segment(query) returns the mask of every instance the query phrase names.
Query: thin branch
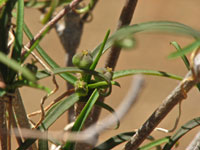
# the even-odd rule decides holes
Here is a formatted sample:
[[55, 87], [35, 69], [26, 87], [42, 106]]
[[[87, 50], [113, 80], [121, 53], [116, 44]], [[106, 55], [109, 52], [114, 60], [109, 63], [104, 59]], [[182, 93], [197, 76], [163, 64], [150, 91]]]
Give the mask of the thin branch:
[[[31, 129], [31, 127], [29, 123], [29, 121], [27, 117], [27, 113], [26, 112], [22, 101], [21, 96], [18, 90], [17, 89], [15, 94], [16, 94], [15, 100], [11, 103], [13, 103], [13, 107], [16, 119], [17, 119], [17, 122], [20, 129], [22, 128]], [[31, 145], [30, 149], [35, 150], [37, 149], [36, 146], [35, 142], [34, 144]], [[24, 135], [22, 133], [22, 137], [25, 139]]]
[[14, 132], [16, 139], [16, 140], [19, 146], [20, 145], [23, 143], [22, 138], [21, 136], [16, 136], [19, 135], [20, 135], [20, 133], [19, 129], [17, 125], [17, 121], [14, 116], [15, 115], [13, 109], [10, 111], [12, 111], [11, 114], [12, 123], [12, 127], [15, 129]]
[[6, 117], [6, 109], [5, 105], [6, 105], [4, 100], [1, 98], [0, 99], [0, 137], [1, 149], [3, 150], [7, 150], [7, 134], [8, 136], [7, 132], [7, 128]]
[[[183, 81], [178, 84], [178, 85], [171, 93], [163, 102], [154, 112], [142, 126], [136, 133], [128, 142], [125, 146], [124, 149], [125, 150], [136, 150], [139, 146], [146, 138], [157, 126], [174, 107], [185, 98], [185, 94], [199, 82], [199, 80], [198, 78], [194, 78], [193, 80], [193, 75], [192, 71], [189, 71], [183, 80]], [[196, 73], [199, 74], [200, 72], [200, 65], [198, 64], [199, 65], [194, 67], [198, 69]]]
[[[120, 28], [126, 25], [129, 25], [131, 21], [132, 17], [136, 7], [138, 0], [126, 0], [125, 4], [120, 16], [118, 24], [117, 29], [121, 29]], [[113, 69], [114, 70], [120, 54], [121, 50], [121, 48], [116, 46], [113, 46], [111, 49], [106, 62], [106, 67], [109, 67]]]
[[40, 38], [43, 34], [48, 28], [52, 28], [61, 18], [73, 8], [77, 6], [82, 0], [73, 0], [70, 4], [65, 7], [54, 17], [37, 33], [31, 41], [26, 44], [26, 47], [29, 48], [30, 48], [35, 41]]

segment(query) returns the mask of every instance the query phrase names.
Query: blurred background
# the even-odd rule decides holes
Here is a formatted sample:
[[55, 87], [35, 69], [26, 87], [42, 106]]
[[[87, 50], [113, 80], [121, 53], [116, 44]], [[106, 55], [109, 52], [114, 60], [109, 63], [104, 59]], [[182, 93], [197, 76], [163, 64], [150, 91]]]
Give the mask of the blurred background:
[[[176, 35], [161, 33], [139, 33], [135, 35], [137, 40], [137, 44], [135, 48], [131, 50], [123, 50], [117, 64], [116, 70], [131, 69], [146, 69], [159, 70], [183, 76], [187, 73], [187, 70], [180, 58], [176, 59], [168, 59], [167, 56], [176, 50], [170, 44], [171, 41], [177, 41], [182, 47], [193, 41], [192, 37], [188, 37], [180, 35]], [[137, 102], [121, 122], [121, 127], [117, 130], [108, 130], [101, 135], [100, 138], [99, 143], [118, 133], [132, 131], [140, 127], [152, 113], [162, 102], [178, 84], [178, 81], [166, 78], [149, 76], [144, 76], [145, 80], [145, 87]], [[199, 19], [200, 15], [199, 11], [200, 7], [200, 0], [194, 0], [190, 1], [186, 0], [139, 0], [131, 24], [135, 24], [150, 21], [158, 21], [160, 20], [180, 22], [198, 30], [200, 29]], [[107, 30], [111, 28], [111, 34], [115, 31], [120, 13], [125, 0], [101, 0], [94, 9], [92, 22], [85, 24], [84, 30], [81, 42], [78, 50], [80, 51], [84, 49], [92, 50], [102, 41]], [[66, 57], [65, 52], [54, 29], [41, 41], [41, 47], [61, 66], [65, 66]], [[185, 123], [191, 119], [199, 116], [200, 114], [199, 108], [200, 104], [199, 93], [197, 89], [193, 88], [189, 93], [187, 99], [182, 102], [182, 115], [178, 127]], [[39, 109], [40, 100], [46, 93], [30, 88], [21, 88], [22, 96], [24, 100], [26, 111], [29, 113]], [[115, 86], [111, 95], [104, 102], [115, 108], [118, 106], [125, 96], [129, 89], [132, 77], [126, 77], [117, 81], [121, 84], [121, 88]], [[34, 35], [42, 28], [39, 18], [41, 14], [38, 10], [32, 9], [25, 9], [25, 21]], [[176, 106], [173, 110], [159, 125], [159, 127], [170, 129], [172, 128], [178, 115], [178, 107]], [[180, 140], [178, 150], [185, 149], [195, 135], [200, 130], [196, 128]], [[65, 114], [49, 129], [54, 130], [62, 130], [67, 123], [67, 114]], [[57, 76], [57, 80], [59, 84], [59, 91], [45, 102], [47, 104], [66, 90], [66, 85], [61, 78]], [[41, 81], [41, 84], [49, 87], [53, 89], [54, 86], [50, 78]], [[167, 134], [156, 131], [151, 134], [157, 138], [158, 138], [173, 134]], [[104, 66], [104, 62], [106, 58], [106, 53], [99, 64], [99, 67]], [[107, 111], [103, 110], [100, 118], [102, 118], [109, 114]], [[122, 146], [114, 148], [119, 150]], [[37, 120], [38, 116], [32, 119]]]

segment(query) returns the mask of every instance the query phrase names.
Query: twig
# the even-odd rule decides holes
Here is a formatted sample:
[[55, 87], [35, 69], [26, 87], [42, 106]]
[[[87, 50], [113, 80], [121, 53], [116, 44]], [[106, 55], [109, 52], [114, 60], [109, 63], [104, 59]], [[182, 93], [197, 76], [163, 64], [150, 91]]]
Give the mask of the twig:
[[49, 28], [52, 28], [61, 18], [73, 8], [77, 6], [82, 0], [73, 0], [70, 4], [65, 7], [53, 18], [37, 33], [31, 41], [26, 44], [26, 47], [29, 48], [30, 48], [35, 41], [40, 38], [45, 31]]
[[[9, 97], [9, 103], [8, 101], [7, 106], [8, 118], [7, 116], [8, 120], [7, 118], [8, 122], [8, 133], [11, 133], [11, 129], [12, 117], [12, 99], [13, 101], [12, 97]], [[8, 134], [8, 145], [7, 149], [10, 150], [11, 150], [11, 134]]]
[[[13, 103], [13, 107], [16, 119], [17, 119], [18, 125], [20, 129], [22, 128], [31, 129], [31, 127], [29, 123], [29, 121], [27, 117], [27, 114], [22, 101], [21, 96], [18, 90], [18, 88], [15, 93], [16, 95], [15, 100], [11, 103]], [[35, 143], [31, 145], [30, 149], [34, 150], [38, 149], [37, 148]], [[22, 132], [22, 136], [25, 140], [26, 139], [23, 134]]]
[[20, 145], [23, 143], [22, 140], [22, 136], [16, 136], [21, 134], [20, 133], [19, 129], [17, 125], [17, 121], [14, 116], [14, 112], [12, 108], [11, 112], [12, 111], [11, 115], [12, 121], [12, 127], [16, 129], [14, 131], [16, 139], [16, 140], [19, 146]]
[[[172, 92], [163, 102], [154, 112], [149, 118], [136, 133], [125, 146], [124, 149], [127, 150], [136, 150], [138, 147], [146, 138], [156, 127], [164, 118], [172, 109], [175, 105], [182, 101], [185, 97], [185, 92], [187, 92], [199, 82], [199, 79], [195, 78], [192, 81], [193, 75], [191, 71], [189, 71], [185, 77], [182, 82], [179, 83], [179, 84]], [[198, 75], [200, 71], [199, 64], [198, 65], [198, 66], [194, 66], [199, 69], [197, 71], [196, 69]], [[182, 91], [184, 90], [184, 92]]]
[[1, 97], [0, 99], [0, 137], [1, 149], [3, 150], [7, 150], [7, 135], [8, 137], [7, 130], [6, 115], [6, 109], [5, 105], [6, 105], [4, 101], [4, 99], [3, 101]]
[[53, 75], [53, 82], [55, 86], [55, 89], [51, 91], [51, 92], [46, 94], [42, 99], [40, 103], [41, 113], [41, 117], [39, 121], [38, 121], [34, 127], [35, 128], [36, 128], [41, 124], [45, 117], [45, 111], [43, 107], [44, 103], [48, 97], [52, 95], [57, 91], [59, 87], [56, 81], [55, 75]]

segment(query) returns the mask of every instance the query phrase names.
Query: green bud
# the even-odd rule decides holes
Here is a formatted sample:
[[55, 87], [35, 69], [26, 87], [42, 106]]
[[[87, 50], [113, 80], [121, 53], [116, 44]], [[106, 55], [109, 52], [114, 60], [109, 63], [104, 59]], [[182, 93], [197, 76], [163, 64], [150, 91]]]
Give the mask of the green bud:
[[88, 88], [87, 83], [81, 80], [79, 80], [75, 82], [75, 91], [81, 96], [87, 96], [88, 92]]
[[[112, 68], [106, 67], [108, 68], [100, 68], [96, 70], [97, 72], [101, 73], [105, 76], [110, 80], [112, 79], [113, 73]], [[98, 78], [100, 77], [95, 76], [95, 80], [98, 81], [102, 81], [102, 79]]]
[[83, 52], [74, 55], [72, 59], [72, 63], [79, 68], [85, 69], [89, 69], [93, 62], [93, 60], [92, 56], [90, 52], [86, 50], [81, 51]]

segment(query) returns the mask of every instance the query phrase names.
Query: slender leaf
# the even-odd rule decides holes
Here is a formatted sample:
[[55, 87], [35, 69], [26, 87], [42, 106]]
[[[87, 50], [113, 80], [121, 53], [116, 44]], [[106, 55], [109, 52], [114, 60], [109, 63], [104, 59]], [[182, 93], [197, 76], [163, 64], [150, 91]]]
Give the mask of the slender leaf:
[[36, 80], [35, 76], [26, 68], [21, 66], [19, 63], [14, 60], [7, 57], [4, 53], [0, 52], [0, 62], [4, 63], [6, 65], [10, 68], [16, 71], [17, 72], [23, 73], [21, 74], [29, 80], [35, 82]]
[[63, 101], [59, 102], [52, 107], [46, 114], [45, 118], [42, 124], [43, 124], [42, 126], [46, 129], [50, 127], [58, 118], [72, 106], [79, 100], [79, 95], [76, 93], [73, 94], [65, 99]]
[[124, 132], [126, 133], [122, 133], [112, 137], [107, 140], [101, 144], [95, 147], [93, 150], [109, 150], [120, 144], [122, 144], [122, 143], [127, 141], [136, 133], [134, 132]]
[[[45, 118], [42, 123], [38, 128], [38, 129], [42, 130], [46, 129], [45, 130], [49, 128], [58, 118], [79, 100], [79, 95], [75, 93], [73, 94], [62, 101], [61, 101], [57, 103], [53, 106], [50, 109], [46, 114]], [[17, 150], [26, 150], [30, 145], [34, 143], [37, 139], [26, 139], [24, 143], [19, 146]]]
[[12, 58], [18, 61], [19, 63], [21, 60], [21, 53], [23, 42], [23, 30], [24, 14], [24, 0], [18, 0], [17, 15], [17, 22], [16, 31], [15, 40], [14, 49], [12, 54]]
[[[97, 89], [95, 89], [90, 97], [88, 101], [79, 115], [76, 120], [72, 128], [72, 131], [80, 131], [82, 129], [83, 125], [85, 122], [95, 103], [98, 99], [99, 97], [99, 93]], [[70, 150], [68, 149], [73, 150], [74, 148], [74, 144], [76, 143], [68, 141], [67, 141], [63, 149], [66, 150]]]
[[[184, 55], [182, 56], [181, 57], [184, 63], [188, 70], [190, 70], [190, 64], [186, 56]], [[182, 51], [181, 47], [180, 46], [177, 42], [174, 41], [170, 43], [175, 47], [178, 52]]]
[[115, 79], [127, 76], [138, 74], [150, 75], [157, 76], [165, 77], [178, 80], [182, 80], [182, 77], [175, 75], [162, 71], [146, 70], [141, 70], [133, 69], [129, 69], [131, 70], [126, 70], [116, 71], [114, 72], [113, 79]]
[[196, 117], [198, 118], [195, 118], [191, 120], [182, 126], [170, 139], [168, 143], [164, 146], [163, 150], [171, 150], [171, 149], [178, 141], [178, 140], [191, 130], [200, 125], [200, 117]]
[[[36, 46], [37, 51], [40, 55], [47, 63], [49, 65], [53, 68], [56, 69], [54, 68], [59, 68], [59, 65], [54, 62], [42, 48], [38, 45], [39, 46]], [[65, 73], [59, 74], [62, 78], [69, 82], [69, 83], [74, 84], [77, 79], [75, 76], [66, 72]], [[24, 23], [24, 31], [29, 39], [31, 40], [33, 39], [33, 35], [32, 34], [26, 25]]]
[[182, 49], [181, 51], [171, 53], [169, 56], [169, 58], [173, 58], [177, 57], [182, 56], [190, 52], [195, 50], [200, 47], [200, 40], [196, 40], [196, 41], [191, 44], [190, 44]]
[[97, 55], [94, 60], [90, 68], [90, 70], [94, 70], [96, 67], [97, 63], [98, 63], [101, 56], [102, 56], [105, 45], [110, 33], [110, 30], [108, 30], [104, 39], [98, 52]]
[[42, 90], [48, 93], [52, 92], [51, 91], [51, 89], [49, 89], [49, 88], [33, 82], [25, 80], [19, 80], [21, 81], [16, 81], [11, 84], [6, 86], [6, 89], [9, 90], [18, 88], [24, 86], [26, 86]]
[[[166, 32], [182, 34], [187, 35], [189, 35], [197, 39], [200, 38], [200, 32], [197, 31], [188, 26], [185, 25], [177, 22], [161, 21], [153, 21], [151, 22], [146, 22], [130, 26], [124, 27], [118, 30], [108, 39], [103, 51], [103, 54], [109, 48], [113, 45], [114, 41], [118, 40], [117, 41], [134, 34], [140, 32], [158, 31], [162, 31]], [[99, 44], [93, 51], [92, 53], [95, 58], [101, 46], [101, 44]]]
[[[101, 81], [99, 82], [88, 84], [88, 88], [90, 89], [99, 88], [105, 88], [103, 87], [107, 88], [108, 87], [108, 83], [104, 81]], [[119, 83], [115, 81], [111, 81], [112, 86], [113, 85], [117, 85], [116, 86], [120, 87], [120, 84]]]
[[149, 150], [153, 148], [154, 147], [159, 146], [164, 143], [166, 143], [170, 141], [170, 137], [168, 136], [169, 137], [165, 137], [154, 141], [139, 148], [137, 149], [140, 150]]
[[[184, 63], [188, 70], [190, 70], [190, 65], [189, 61], [185, 55], [181, 56], [181, 57]], [[171, 43], [176, 49], [176, 50], [180, 52], [182, 50], [180, 46], [177, 42], [173, 41], [175, 42], [171, 42]], [[199, 84], [198, 82], [197, 87], [200, 92], [200, 83]]]

